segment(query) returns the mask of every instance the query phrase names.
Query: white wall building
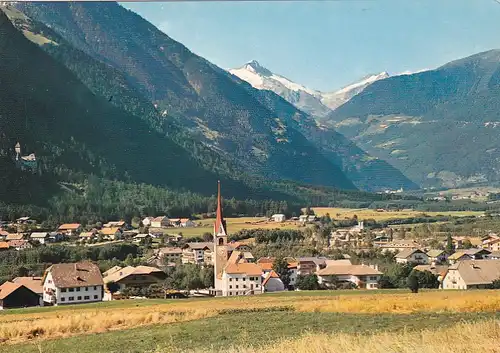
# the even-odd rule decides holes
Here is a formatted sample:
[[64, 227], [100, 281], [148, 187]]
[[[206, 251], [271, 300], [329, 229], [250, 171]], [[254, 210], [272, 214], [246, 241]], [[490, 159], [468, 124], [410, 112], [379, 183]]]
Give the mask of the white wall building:
[[56, 305], [72, 304], [94, 302], [102, 300], [103, 292], [103, 279], [98, 266], [90, 262], [81, 262], [79, 263], [71, 263], [57, 264], [53, 265], [47, 269], [42, 280], [43, 284], [43, 298], [44, 302]]

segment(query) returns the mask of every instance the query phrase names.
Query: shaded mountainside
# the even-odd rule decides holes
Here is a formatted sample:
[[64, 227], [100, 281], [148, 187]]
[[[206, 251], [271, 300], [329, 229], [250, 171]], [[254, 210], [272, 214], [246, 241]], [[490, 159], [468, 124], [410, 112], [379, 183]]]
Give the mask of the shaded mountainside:
[[327, 119], [328, 123], [353, 140], [362, 148], [374, 155], [387, 160], [397, 168], [417, 182], [429, 186], [444, 186], [451, 187], [500, 180], [500, 137], [499, 133], [500, 121], [500, 50], [492, 50], [449, 63], [437, 69], [409, 75], [392, 77], [374, 83], [333, 112]]
[[[18, 140], [28, 153], [35, 152], [39, 161], [39, 171], [42, 175], [53, 174], [63, 177], [69, 173], [94, 174], [107, 178], [115, 178], [165, 186], [177, 189], [188, 189], [198, 192], [207, 192], [206, 185], [215, 185], [218, 176], [204, 170], [179, 146], [157, 132], [137, 117], [111, 106], [106, 99], [95, 95], [67, 69], [41, 50], [37, 45], [30, 42], [14, 28], [8, 18], [0, 11], [0, 49], [2, 53], [0, 72], [1, 86], [9, 88], [0, 90], [0, 120], [2, 165], [14, 175], [12, 159], [14, 155], [13, 147]], [[229, 190], [249, 191], [242, 183], [225, 179]]]
[[149, 100], [157, 105], [160, 111], [186, 128], [213, 150], [230, 157], [247, 172], [274, 179], [290, 179], [312, 184], [351, 189], [356, 188], [339, 168], [319, 152], [315, 145], [294, 128], [278, 122], [280, 112], [270, 110], [253, 97], [242, 84], [237, 84], [225, 73], [202, 58], [195, 55], [179, 43], [171, 39], [142, 18], [115, 3], [20, 3], [15, 5], [30, 17], [47, 25], [71, 44], [84, 52], [123, 73], [127, 81]]

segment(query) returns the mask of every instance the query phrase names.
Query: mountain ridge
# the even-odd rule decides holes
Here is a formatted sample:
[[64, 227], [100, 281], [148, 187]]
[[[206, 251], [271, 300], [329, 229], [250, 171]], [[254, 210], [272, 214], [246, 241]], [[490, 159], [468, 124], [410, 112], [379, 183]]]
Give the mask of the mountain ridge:
[[[224, 155], [233, 157], [246, 172], [259, 173], [265, 177], [290, 179], [318, 185], [328, 185], [343, 188], [354, 188], [340, 166], [351, 163], [345, 156], [347, 148], [341, 144], [341, 151], [330, 150], [327, 157], [322, 153], [324, 149], [302, 129], [292, 123], [291, 115], [298, 119], [307, 115], [292, 106], [286, 106], [277, 95], [263, 97], [252, 91], [246, 82], [235, 80], [225, 71], [195, 55], [186, 48], [160, 31], [136, 14], [114, 3], [94, 5], [78, 3], [63, 4], [45, 3], [23, 3], [16, 6], [32, 18], [49, 26], [73, 45], [97, 59], [104, 57], [105, 62], [122, 71], [135, 86], [161, 111], [166, 111], [168, 116], [212, 149]], [[376, 179], [374, 185], [376, 189], [405, 185], [415, 186], [398, 171], [386, 165], [387, 170], [382, 181]], [[372, 175], [357, 171], [364, 184], [370, 186], [369, 180]], [[95, 41], [104, 30], [107, 43]], [[111, 23], [110, 18], [118, 18], [125, 24]], [[161, 75], [165, 76], [162, 84], [155, 83]], [[353, 168], [364, 168], [363, 163], [359, 162]], [[346, 139], [338, 135], [332, 135], [331, 138]], [[126, 37], [128, 41], [121, 41], [121, 37]], [[127, 52], [127, 57], [123, 58], [123, 52]]]

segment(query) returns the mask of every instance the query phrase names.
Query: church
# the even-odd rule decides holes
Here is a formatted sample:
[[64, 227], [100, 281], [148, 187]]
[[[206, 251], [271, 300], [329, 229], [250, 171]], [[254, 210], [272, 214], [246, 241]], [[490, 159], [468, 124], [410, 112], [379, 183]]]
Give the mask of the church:
[[223, 217], [222, 200], [221, 195], [220, 182], [218, 182], [218, 189], [216, 219], [214, 226], [214, 250], [215, 254], [214, 263], [215, 288], [213, 292], [214, 296], [226, 296], [249, 295], [259, 294], [263, 293], [262, 278], [262, 271], [261, 267], [252, 262], [253, 256], [247, 252], [234, 249], [228, 242], [228, 236], [226, 223]]

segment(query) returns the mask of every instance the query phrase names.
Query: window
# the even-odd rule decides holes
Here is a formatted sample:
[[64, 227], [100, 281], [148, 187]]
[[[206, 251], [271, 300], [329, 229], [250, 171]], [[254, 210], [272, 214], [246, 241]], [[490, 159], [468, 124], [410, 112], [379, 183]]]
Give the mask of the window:
[[97, 286], [94, 286], [94, 290], [97, 290]]
[[75, 291], [80, 292], [81, 288], [79, 287], [75, 289], [77, 290]]
[[229, 281], [232, 281], [232, 278], [229, 278]]
[[238, 278], [234, 279], [237, 281], [240, 279]]
[[94, 295], [94, 299], [98, 299], [98, 295]]
[[65, 288], [61, 288], [61, 292], [65, 292], [68, 290]]
[[48, 282], [50, 285], [52, 282], [52, 280], [49, 279]]
[[85, 291], [88, 291], [90, 289], [87, 287], [85, 287]]
[[232, 285], [229, 285], [229, 289], [232, 289]]
[[375, 276], [370, 276], [370, 280], [377, 280], [377, 277]]
[[240, 288], [238, 287], [240, 286], [236, 285], [236, 289]]
[[68, 291], [70, 292], [74, 292], [74, 288], [69, 288]]
[[61, 302], [64, 302], [66, 300], [64, 299], [66, 298], [62, 297], [60, 298]]
[[82, 298], [83, 297], [79, 296], [78, 295], [77, 300], [82, 300]]
[[90, 298], [90, 296], [84, 296], [84, 300], [89, 300]]
[[68, 300], [70, 301], [74, 301], [74, 297], [69, 297]]

